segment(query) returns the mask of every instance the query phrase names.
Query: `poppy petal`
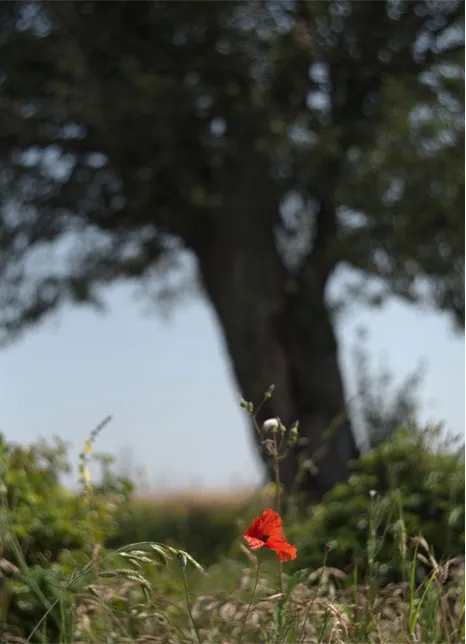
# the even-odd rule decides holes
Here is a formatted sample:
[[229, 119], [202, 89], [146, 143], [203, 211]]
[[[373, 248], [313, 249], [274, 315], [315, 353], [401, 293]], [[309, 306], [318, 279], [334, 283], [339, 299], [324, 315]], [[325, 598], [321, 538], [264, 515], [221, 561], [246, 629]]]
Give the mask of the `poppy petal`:
[[245, 534], [244, 536], [251, 550], [256, 550], [266, 545], [264, 541], [260, 539], [253, 537], [249, 536]]
[[283, 534], [283, 526], [280, 514], [269, 508], [264, 511], [260, 517], [256, 517], [243, 535], [252, 550], [256, 550], [264, 546], [275, 551], [277, 558], [281, 561], [288, 561], [296, 558], [297, 553], [297, 549], [288, 542]]
[[260, 528], [263, 532], [269, 536], [273, 534], [282, 534], [283, 525], [281, 517], [277, 512], [269, 508], [262, 513], [260, 520]]
[[297, 553], [297, 549], [293, 546], [288, 546], [290, 547], [286, 550], [276, 551], [277, 557], [279, 561], [284, 562], [285, 562], [296, 559]]
[[247, 529], [244, 535], [246, 538], [249, 537], [259, 539], [263, 536], [263, 532], [261, 528], [260, 521], [260, 517], [256, 517], [250, 527]]
[[296, 547], [291, 545], [284, 537], [280, 538], [271, 538], [265, 545], [275, 551], [279, 560], [282, 561], [286, 561], [291, 560], [296, 558], [297, 552]]

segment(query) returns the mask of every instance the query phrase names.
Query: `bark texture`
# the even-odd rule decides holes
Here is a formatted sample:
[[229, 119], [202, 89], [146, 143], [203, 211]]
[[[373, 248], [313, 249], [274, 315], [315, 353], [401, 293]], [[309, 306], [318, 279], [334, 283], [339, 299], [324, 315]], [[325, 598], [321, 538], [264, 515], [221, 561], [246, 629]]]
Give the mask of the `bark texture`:
[[[337, 341], [325, 300], [325, 279], [319, 269], [326, 264], [317, 254], [318, 266], [310, 262], [298, 277], [292, 277], [283, 265], [276, 247], [273, 231], [273, 212], [277, 211], [270, 194], [270, 203], [263, 197], [256, 203], [238, 192], [237, 204], [231, 203], [232, 212], [222, 217], [222, 223], [195, 245], [202, 280], [208, 296], [216, 312], [241, 393], [247, 399], [259, 403], [272, 383], [277, 389], [262, 409], [258, 419], [261, 424], [266, 417], [279, 416], [286, 426], [299, 419], [301, 442], [280, 465], [281, 480], [287, 492], [298, 490], [313, 498], [320, 498], [338, 482], [347, 479], [349, 460], [358, 457], [358, 451], [346, 412], [345, 397], [339, 365]], [[255, 209], [255, 226], [248, 228], [247, 202], [250, 209], [263, 208], [262, 226], [256, 225], [260, 216]], [[270, 469], [270, 465], [264, 457], [265, 464]], [[307, 467], [312, 461], [314, 468]]]

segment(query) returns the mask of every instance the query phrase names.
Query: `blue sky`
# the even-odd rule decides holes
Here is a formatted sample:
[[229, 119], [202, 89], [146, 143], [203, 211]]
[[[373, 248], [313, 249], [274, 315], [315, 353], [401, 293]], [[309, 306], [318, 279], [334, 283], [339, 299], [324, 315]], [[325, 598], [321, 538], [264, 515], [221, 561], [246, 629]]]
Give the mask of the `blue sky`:
[[[224, 351], [221, 335], [210, 307], [201, 298], [180, 304], [167, 322], [155, 313], [148, 315], [140, 301], [134, 300], [134, 287], [119, 284], [108, 291], [108, 312], [102, 316], [86, 308], [70, 308], [24, 335], [21, 340], [1, 353], [0, 428], [10, 440], [26, 443], [56, 434], [73, 443], [70, 453], [74, 463], [87, 434], [107, 415], [112, 414], [113, 420], [99, 437], [96, 449], [113, 453], [124, 466], [144, 469], [153, 490], [161, 490], [197, 486], [206, 488], [241, 486], [260, 480], [260, 472], [243, 412], [238, 405], [238, 395]], [[464, 432], [464, 336], [453, 334], [450, 318], [393, 302], [380, 311], [356, 309], [339, 323], [341, 357], [348, 393], [352, 393], [352, 354], [357, 328], [363, 325], [369, 330], [368, 347], [376, 364], [387, 364], [399, 382], [417, 367], [421, 358], [428, 359], [428, 368], [421, 390], [421, 419], [443, 420], [451, 432]]]

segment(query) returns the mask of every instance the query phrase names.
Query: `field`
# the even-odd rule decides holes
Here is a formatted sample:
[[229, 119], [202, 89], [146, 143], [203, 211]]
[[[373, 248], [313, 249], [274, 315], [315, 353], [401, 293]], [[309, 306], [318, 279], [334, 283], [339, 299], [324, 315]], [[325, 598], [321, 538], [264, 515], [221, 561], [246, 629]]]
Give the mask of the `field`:
[[[320, 504], [306, 510], [292, 499], [278, 498], [279, 485], [270, 485], [262, 490], [181, 493], [167, 496], [134, 492], [129, 481], [107, 474], [100, 483], [91, 481], [86, 467], [93, 448], [88, 444], [81, 458], [81, 490], [76, 494], [62, 488], [58, 474], [65, 466], [60, 448], [4, 446], [1, 456], [3, 475], [1, 587], [2, 641], [39, 644], [156, 642], [170, 644], [194, 642], [227, 644], [250, 643], [406, 643], [411, 642], [454, 643], [464, 641], [464, 462], [459, 454], [434, 451], [423, 442], [423, 435], [403, 431], [361, 459], [348, 483], [339, 486]], [[249, 528], [266, 508], [275, 508], [281, 502], [285, 540], [271, 528], [262, 526], [257, 550]]]

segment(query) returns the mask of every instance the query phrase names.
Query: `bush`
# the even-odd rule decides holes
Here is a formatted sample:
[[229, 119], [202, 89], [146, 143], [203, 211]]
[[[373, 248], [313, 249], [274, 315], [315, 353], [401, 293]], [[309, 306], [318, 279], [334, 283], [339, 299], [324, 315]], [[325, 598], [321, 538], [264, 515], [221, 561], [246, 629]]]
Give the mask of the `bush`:
[[[11, 531], [19, 545], [27, 563], [55, 561], [63, 550], [77, 549], [90, 545], [90, 531], [94, 542], [100, 542], [114, 532], [132, 487], [126, 482], [117, 480], [118, 484], [108, 491], [108, 486], [95, 486], [91, 505], [87, 506], [82, 496], [66, 489], [60, 481], [61, 476], [70, 471], [64, 443], [58, 440], [52, 447], [43, 442], [27, 447], [7, 443], [0, 434], [0, 460], [2, 505], [7, 511], [2, 513], [3, 522], [2, 533]], [[15, 558], [11, 539], [4, 544], [4, 557]]]
[[10, 578], [1, 585], [2, 591], [0, 598], [3, 612], [8, 609], [8, 624], [27, 634], [59, 596], [66, 601], [50, 612], [42, 630], [36, 635], [44, 638], [31, 641], [57, 641], [61, 619], [60, 612], [69, 602], [63, 595], [64, 581], [69, 578], [70, 570], [64, 567], [63, 559], [76, 556], [82, 561], [89, 560], [96, 545], [101, 544], [116, 530], [117, 521], [126, 509], [131, 491], [129, 482], [115, 478], [110, 482], [107, 470], [105, 481], [94, 488], [92, 494], [76, 493], [66, 489], [59, 479], [70, 471], [65, 444], [58, 439], [52, 447], [43, 442], [26, 447], [9, 443], [0, 434], [0, 525], [1, 543], [0, 574]]
[[[344, 569], [356, 562], [361, 575], [372, 574], [381, 583], [406, 579], [413, 556], [413, 544], [410, 537], [423, 536], [437, 560], [464, 554], [464, 500], [465, 488], [463, 456], [446, 449], [436, 450], [432, 447], [430, 434], [412, 426], [399, 431], [389, 440], [373, 449], [352, 465], [353, 473], [347, 483], [337, 485], [312, 512], [312, 517], [303, 524], [294, 526], [292, 537], [296, 540], [300, 554], [297, 564], [301, 567], [319, 568], [322, 564], [326, 547], [328, 551], [326, 562], [328, 566]], [[423, 571], [420, 565], [418, 575], [422, 577]], [[378, 564], [371, 563], [374, 557]]]
[[136, 499], [129, 511], [122, 516], [118, 524], [118, 531], [105, 542], [108, 548], [116, 548], [130, 543], [149, 541], [165, 543], [177, 548], [189, 548], [190, 553], [201, 563], [207, 566], [215, 562], [222, 556], [229, 554], [231, 547], [241, 533], [243, 518], [255, 511], [258, 504], [256, 496], [232, 495], [219, 500], [202, 498], [202, 493], [195, 497], [178, 500], [174, 497], [166, 503], [157, 498], [149, 499]]

